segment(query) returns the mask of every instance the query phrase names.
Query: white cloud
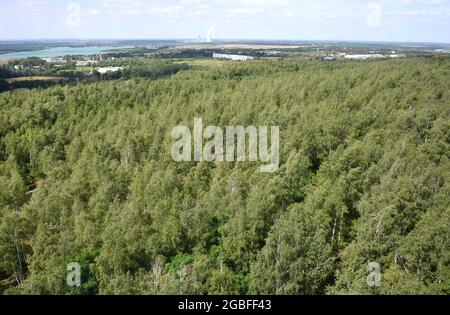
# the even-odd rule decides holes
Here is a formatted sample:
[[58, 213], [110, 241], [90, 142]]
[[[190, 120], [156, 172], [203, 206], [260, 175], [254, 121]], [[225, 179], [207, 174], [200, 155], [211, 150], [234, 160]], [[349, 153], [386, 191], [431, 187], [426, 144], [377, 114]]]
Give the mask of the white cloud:
[[98, 10], [89, 10], [87, 13], [88, 15], [95, 16], [100, 14], [100, 11]]
[[265, 11], [261, 9], [253, 8], [233, 8], [235, 9], [230, 9], [226, 10], [226, 14], [229, 16], [252, 15], [255, 15], [264, 13]]
[[182, 6], [166, 6], [164, 7], [157, 7], [151, 8], [145, 11], [146, 12], [152, 14], [160, 15], [169, 14], [179, 13], [183, 8]]

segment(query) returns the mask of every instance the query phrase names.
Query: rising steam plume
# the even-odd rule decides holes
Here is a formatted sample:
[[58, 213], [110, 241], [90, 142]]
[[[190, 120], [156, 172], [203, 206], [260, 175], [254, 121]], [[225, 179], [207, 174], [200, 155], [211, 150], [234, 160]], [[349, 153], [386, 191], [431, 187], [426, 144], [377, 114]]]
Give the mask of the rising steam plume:
[[215, 26], [213, 26], [209, 28], [207, 35], [207, 42], [210, 43], [212, 42], [212, 35], [215, 30]]

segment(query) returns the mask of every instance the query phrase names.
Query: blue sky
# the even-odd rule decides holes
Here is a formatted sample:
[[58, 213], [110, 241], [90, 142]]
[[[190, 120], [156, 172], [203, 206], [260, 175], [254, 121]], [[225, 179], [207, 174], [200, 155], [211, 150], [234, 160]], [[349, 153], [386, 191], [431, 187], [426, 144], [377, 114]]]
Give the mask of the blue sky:
[[450, 43], [450, 0], [244, 0], [77, 0], [0, 0], [0, 39], [47, 39], [70, 38], [93, 39], [143, 38], [147, 39], [176, 38], [206, 38], [209, 29], [214, 29], [212, 37], [218, 39], [261, 39], [328, 40], [402, 41], [423, 42], [441, 42]]

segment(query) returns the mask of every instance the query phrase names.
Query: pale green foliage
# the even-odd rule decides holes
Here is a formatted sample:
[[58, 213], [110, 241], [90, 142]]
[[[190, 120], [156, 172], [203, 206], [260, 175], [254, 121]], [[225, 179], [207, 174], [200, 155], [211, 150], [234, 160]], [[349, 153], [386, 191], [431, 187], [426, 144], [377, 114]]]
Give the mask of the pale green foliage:
[[[157, 80], [135, 79], [60, 86], [44, 89], [11, 91], [0, 94], [0, 279], [10, 278], [18, 285], [7, 291], [12, 294], [269, 294], [450, 294], [449, 206], [450, 154], [450, 58], [416, 59], [332, 63], [285, 61], [257, 61], [245, 63], [224, 63], [223, 67], [195, 69]], [[259, 163], [175, 163], [171, 157], [171, 129], [178, 125], [192, 126], [194, 117], [202, 117], [205, 125], [281, 126], [281, 164], [278, 172], [269, 175], [259, 172]], [[76, 291], [65, 284], [67, 263], [81, 261], [84, 272], [84, 286]], [[378, 262], [383, 270], [381, 288], [369, 288], [366, 283], [368, 262]]]

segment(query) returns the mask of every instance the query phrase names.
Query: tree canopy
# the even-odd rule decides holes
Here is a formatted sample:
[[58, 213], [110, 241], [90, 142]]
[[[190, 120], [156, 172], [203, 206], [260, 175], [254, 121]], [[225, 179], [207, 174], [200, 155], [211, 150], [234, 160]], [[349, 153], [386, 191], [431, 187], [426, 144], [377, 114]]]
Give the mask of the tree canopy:
[[[222, 67], [202, 67], [180, 72], [171, 65], [135, 75], [128, 69], [123, 79], [0, 93], [0, 289], [3, 278], [14, 282], [5, 292], [15, 294], [450, 294], [449, 208], [450, 179], [450, 58], [413, 58], [401, 60], [324, 63], [316, 61], [265, 60], [242, 63], [221, 63]], [[192, 126], [195, 117], [202, 117], [206, 124], [221, 126], [235, 125], [280, 126], [281, 167], [277, 173], [260, 173], [258, 163], [217, 163], [174, 162], [171, 157], [171, 129], [178, 125]], [[67, 263], [78, 262], [82, 268], [82, 286], [74, 290], [66, 285]], [[367, 284], [367, 262], [378, 262], [382, 269], [381, 287], [370, 288]]]

